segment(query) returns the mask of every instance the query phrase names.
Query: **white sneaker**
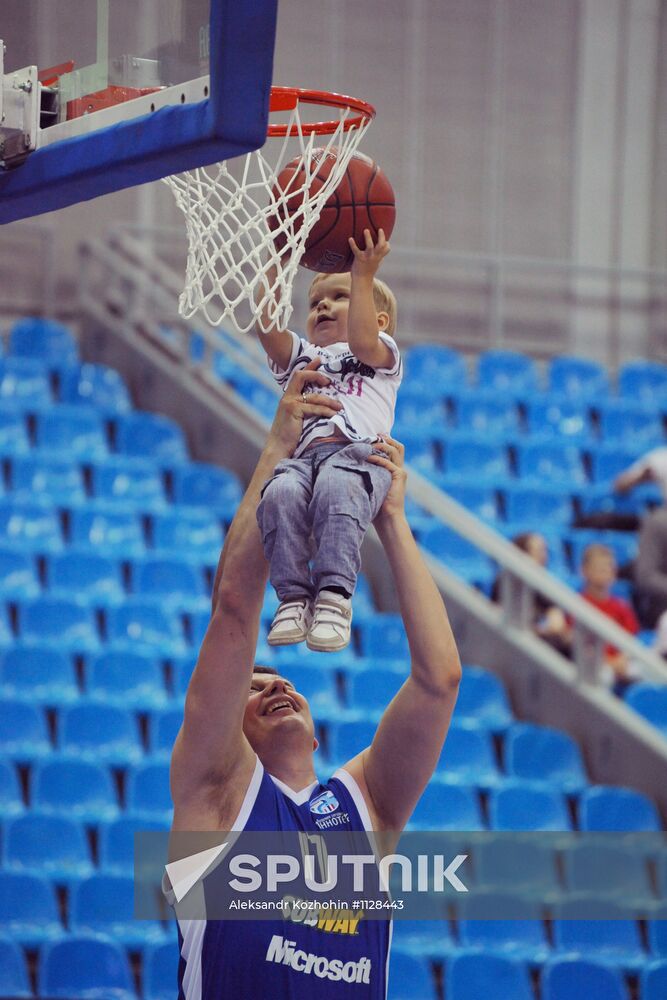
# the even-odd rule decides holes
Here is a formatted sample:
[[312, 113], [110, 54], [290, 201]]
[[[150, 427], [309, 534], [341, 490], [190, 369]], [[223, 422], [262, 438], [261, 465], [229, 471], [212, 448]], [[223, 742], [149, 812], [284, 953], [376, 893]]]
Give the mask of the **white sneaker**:
[[345, 648], [349, 643], [352, 617], [351, 600], [335, 592], [327, 590], [321, 590], [318, 596], [315, 605], [312, 623], [307, 635], [307, 646], [311, 649], [317, 651], [333, 652]]
[[306, 598], [281, 602], [273, 619], [267, 639], [268, 644], [276, 646], [294, 644], [301, 642], [306, 639], [312, 619], [312, 611], [310, 603]]

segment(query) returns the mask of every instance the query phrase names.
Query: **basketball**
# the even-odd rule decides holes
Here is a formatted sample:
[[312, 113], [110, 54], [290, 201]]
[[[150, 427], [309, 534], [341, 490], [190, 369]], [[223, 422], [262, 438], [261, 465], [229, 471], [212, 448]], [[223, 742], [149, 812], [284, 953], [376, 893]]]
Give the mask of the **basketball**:
[[[369, 229], [375, 243], [380, 227], [388, 240], [395, 224], [395, 199], [392, 187], [383, 171], [371, 158], [356, 152], [351, 158], [339, 184], [327, 200], [305, 243], [305, 250], [300, 262], [305, 267], [318, 272], [332, 273], [349, 271], [355, 258], [347, 242], [352, 235], [358, 246], [364, 247], [364, 230]], [[303, 171], [300, 157], [287, 164], [278, 176], [274, 191], [277, 198], [291, 186], [296, 193], [286, 201], [287, 212], [295, 213], [302, 204]], [[308, 197], [312, 198], [327, 179], [336, 159], [337, 150], [314, 150], [314, 159], [320, 162], [309, 189]], [[280, 250], [280, 237], [276, 237], [276, 246]]]

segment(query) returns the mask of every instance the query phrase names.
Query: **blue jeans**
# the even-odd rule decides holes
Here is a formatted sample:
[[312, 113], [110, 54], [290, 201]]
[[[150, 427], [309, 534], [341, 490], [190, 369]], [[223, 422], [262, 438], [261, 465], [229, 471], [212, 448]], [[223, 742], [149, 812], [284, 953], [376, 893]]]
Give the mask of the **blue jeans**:
[[[337, 586], [353, 594], [360, 566], [360, 546], [367, 529], [379, 511], [391, 485], [391, 472], [366, 460], [374, 448], [366, 443], [329, 442], [311, 447], [300, 458], [281, 461], [263, 489], [257, 517], [266, 557], [270, 565], [270, 580], [280, 600], [303, 598], [314, 599], [321, 589]], [[311, 532], [316, 544], [311, 566]]]

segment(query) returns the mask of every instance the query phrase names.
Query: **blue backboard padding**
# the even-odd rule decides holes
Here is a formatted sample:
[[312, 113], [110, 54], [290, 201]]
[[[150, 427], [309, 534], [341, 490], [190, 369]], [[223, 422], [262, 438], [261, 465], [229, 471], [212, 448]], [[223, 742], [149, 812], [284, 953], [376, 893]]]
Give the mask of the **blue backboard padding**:
[[262, 146], [266, 139], [278, 0], [211, 0], [210, 38], [212, 44], [210, 98], [197, 104], [171, 106], [103, 130], [35, 150], [22, 165], [0, 174], [0, 224], [54, 210], [201, 165], [234, 157]]

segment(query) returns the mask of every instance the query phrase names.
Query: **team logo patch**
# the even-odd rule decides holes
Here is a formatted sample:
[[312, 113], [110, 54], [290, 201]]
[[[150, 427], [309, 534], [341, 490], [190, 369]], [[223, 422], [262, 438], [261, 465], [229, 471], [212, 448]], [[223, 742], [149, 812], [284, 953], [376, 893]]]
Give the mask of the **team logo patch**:
[[340, 808], [339, 802], [330, 790], [327, 790], [311, 801], [310, 806], [310, 811], [317, 815], [328, 815], [334, 812]]

